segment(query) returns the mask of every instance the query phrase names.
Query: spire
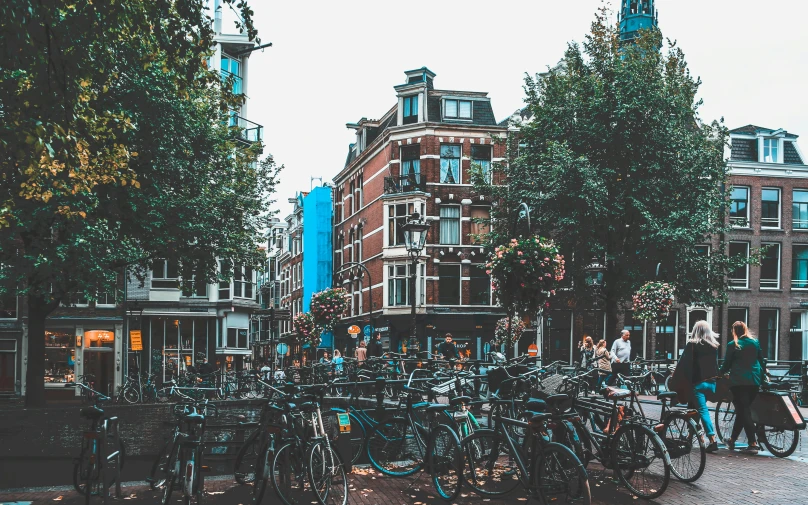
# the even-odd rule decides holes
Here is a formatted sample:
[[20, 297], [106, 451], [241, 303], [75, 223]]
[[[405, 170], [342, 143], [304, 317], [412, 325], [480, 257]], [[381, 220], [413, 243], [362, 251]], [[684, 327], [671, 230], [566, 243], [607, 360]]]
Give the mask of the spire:
[[618, 17], [619, 21], [620, 35], [621, 41], [625, 42], [629, 42], [637, 37], [640, 30], [647, 30], [657, 28], [658, 14], [655, 8], [654, 0], [621, 0], [621, 9]]

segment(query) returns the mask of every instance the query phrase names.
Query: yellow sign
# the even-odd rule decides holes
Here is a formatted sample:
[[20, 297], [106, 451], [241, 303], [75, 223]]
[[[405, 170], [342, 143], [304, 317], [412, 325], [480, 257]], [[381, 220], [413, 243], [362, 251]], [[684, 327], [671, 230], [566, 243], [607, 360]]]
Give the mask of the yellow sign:
[[358, 335], [361, 331], [360, 327], [356, 325], [353, 325], [348, 328], [348, 333], [352, 335]]
[[130, 330], [130, 350], [135, 351], [143, 351], [142, 340], [142, 335], [141, 330]]

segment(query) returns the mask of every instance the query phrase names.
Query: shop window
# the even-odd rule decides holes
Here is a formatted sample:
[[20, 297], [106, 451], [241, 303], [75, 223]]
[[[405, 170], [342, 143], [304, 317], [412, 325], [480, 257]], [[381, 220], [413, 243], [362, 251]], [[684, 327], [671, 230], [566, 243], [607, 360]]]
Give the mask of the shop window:
[[45, 332], [45, 373], [44, 380], [46, 384], [60, 384], [69, 382], [74, 379], [75, 352], [76, 340], [75, 331], [71, 330], [50, 330]]

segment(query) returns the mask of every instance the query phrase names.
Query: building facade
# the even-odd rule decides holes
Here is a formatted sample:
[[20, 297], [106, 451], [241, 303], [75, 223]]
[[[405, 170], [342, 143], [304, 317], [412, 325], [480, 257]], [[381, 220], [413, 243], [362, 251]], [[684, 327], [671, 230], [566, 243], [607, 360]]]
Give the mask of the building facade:
[[[359, 325], [368, 339], [372, 327], [382, 334], [386, 348], [402, 351], [410, 334], [412, 298], [417, 306], [417, 333], [421, 349], [433, 349], [446, 332], [452, 333], [459, 348], [474, 358], [481, 357], [483, 344], [491, 339], [496, 322], [503, 314], [492, 300], [491, 281], [483, 267], [487, 255], [475, 235], [486, 231], [472, 219], [489, 217], [491, 203], [473, 190], [470, 173], [473, 166], [490, 175], [492, 163], [504, 161], [506, 146], [496, 140], [507, 136], [507, 127], [496, 123], [489, 96], [484, 92], [434, 89], [435, 74], [426, 67], [405, 72], [406, 83], [394, 86], [395, 104], [378, 119], [365, 119], [346, 125], [356, 132], [356, 141], [350, 145], [345, 165], [334, 179], [334, 284], [346, 288], [352, 297], [350, 313], [336, 330], [335, 345], [349, 352], [357, 342], [346, 333], [349, 325]], [[409, 277], [413, 267], [403, 244], [403, 224], [416, 212], [431, 222], [426, 245], [415, 270], [417, 278], [415, 292], [410, 291]], [[349, 267], [358, 262], [368, 270]]]
[[744, 321], [758, 337], [765, 357], [777, 360], [808, 360], [808, 164], [797, 143], [798, 136], [784, 130], [748, 125], [730, 131], [731, 144], [730, 167], [731, 198], [730, 219], [733, 226], [728, 236], [730, 255], [748, 255], [751, 250], [765, 247], [760, 266], [750, 266], [734, 271], [730, 277], [731, 290], [729, 303], [721, 309], [720, 319], [725, 324], [718, 331], [727, 336], [734, 321]]

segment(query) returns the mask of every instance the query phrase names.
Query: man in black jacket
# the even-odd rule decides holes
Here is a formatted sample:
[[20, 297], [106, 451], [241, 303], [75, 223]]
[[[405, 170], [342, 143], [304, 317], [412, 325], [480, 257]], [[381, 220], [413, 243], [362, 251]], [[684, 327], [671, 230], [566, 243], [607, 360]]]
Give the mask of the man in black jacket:
[[438, 346], [438, 352], [440, 356], [444, 359], [450, 360], [454, 360], [458, 358], [458, 352], [456, 346], [453, 342], [453, 336], [448, 332], [445, 336], [445, 341]]
[[376, 333], [375, 337], [370, 346], [370, 356], [375, 357], [382, 357], [384, 352], [380, 333]]

